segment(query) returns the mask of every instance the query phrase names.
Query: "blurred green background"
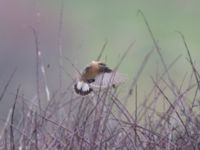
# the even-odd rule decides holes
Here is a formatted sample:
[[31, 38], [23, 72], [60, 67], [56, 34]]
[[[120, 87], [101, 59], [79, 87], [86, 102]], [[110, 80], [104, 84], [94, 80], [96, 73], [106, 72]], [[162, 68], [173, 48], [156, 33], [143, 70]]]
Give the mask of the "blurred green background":
[[[185, 60], [186, 54], [185, 48], [179, 35], [175, 31], [181, 31], [185, 36], [193, 58], [199, 63], [198, 56], [200, 54], [199, 47], [199, 31], [200, 21], [198, 17], [200, 13], [199, 7], [200, 3], [199, 1], [173, 0], [166, 1], [162, 0], [153, 0], [149, 1], [141, 0], [105, 0], [97, 1], [87, 0], [83, 1], [79, 0], [65, 1], [65, 16], [70, 16], [80, 30], [79, 35], [82, 47], [79, 51], [84, 65], [89, 62], [97, 56], [105, 40], [108, 39], [108, 46], [106, 49], [105, 55], [109, 64], [114, 65], [118, 61], [120, 56], [132, 41], [136, 40], [136, 43], [124, 62], [121, 67], [122, 71], [129, 74], [133, 74], [138, 68], [144, 56], [153, 46], [153, 44], [143, 20], [141, 16], [136, 16], [138, 9], [141, 9], [144, 13], [161, 48], [161, 51], [168, 65], [179, 54], [183, 55], [180, 65], [177, 69], [176, 76], [180, 76], [185, 70], [188, 70], [188, 62]], [[155, 63], [160, 63], [156, 53], [153, 55], [154, 59], [151, 60], [147, 68], [150, 73], [155, 72]], [[52, 3], [51, 7], [53, 8], [54, 4]]]
[[[122, 54], [131, 42], [135, 40], [136, 42], [134, 46], [120, 67], [120, 71], [128, 75], [130, 81], [136, 74], [145, 56], [154, 46], [151, 38], [147, 30], [147, 28], [141, 15], [137, 16], [138, 9], [141, 9], [144, 13], [150, 25], [154, 35], [160, 46], [163, 57], [168, 65], [179, 55], [183, 55], [177, 63], [170, 71], [172, 77], [179, 86], [186, 72], [190, 72], [191, 68], [187, 60], [186, 61], [187, 54], [182, 40], [178, 34], [174, 31], [181, 31], [184, 35], [188, 44], [192, 57], [198, 66], [200, 53], [199, 47], [200, 19], [197, 18], [200, 14], [200, 2], [194, 0], [190, 1], [184, 0], [171, 0], [167, 1], [161, 0], [153, 0], [149, 1], [143, 0], [107, 0], [95, 1], [89, 0], [83, 1], [73, 0], [69, 1], [66, 1], [65, 6], [65, 15], [72, 17], [81, 29], [81, 32], [79, 32], [82, 46], [79, 51], [79, 55], [81, 55], [81, 63], [79, 66], [86, 64], [96, 58], [105, 40], [108, 39], [108, 45], [104, 57], [106, 57], [109, 65], [114, 66], [119, 60], [120, 55]], [[147, 92], [152, 85], [152, 82], [150, 78], [151, 75], [155, 77], [157, 69], [160, 74], [163, 68], [163, 67], [156, 52], [154, 52], [145, 68], [139, 81], [140, 92]]]

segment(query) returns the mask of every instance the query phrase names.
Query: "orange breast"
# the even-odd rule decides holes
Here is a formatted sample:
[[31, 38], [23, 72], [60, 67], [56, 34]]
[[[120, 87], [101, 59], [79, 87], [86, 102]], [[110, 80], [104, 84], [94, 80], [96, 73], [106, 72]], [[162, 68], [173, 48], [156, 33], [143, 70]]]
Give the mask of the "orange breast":
[[94, 79], [98, 74], [99, 73], [99, 69], [97, 65], [89, 65], [91, 66], [87, 67], [86, 71], [85, 69], [81, 77], [81, 80], [86, 81], [92, 79]]

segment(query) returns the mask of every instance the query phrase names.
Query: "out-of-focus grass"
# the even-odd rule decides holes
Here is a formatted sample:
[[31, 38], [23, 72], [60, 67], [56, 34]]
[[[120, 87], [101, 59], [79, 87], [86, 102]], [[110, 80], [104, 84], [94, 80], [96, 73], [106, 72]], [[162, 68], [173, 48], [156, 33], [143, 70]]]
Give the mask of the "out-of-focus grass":
[[[32, 99], [25, 97], [26, 93], [23, 93], [23, 86], [16, 91], [15, 101], [9, 112], [7, 119], [0, 133], [0, 149], [34, 149], [38, 150], [49, 149], [121, 149], [165, 149], [170, 150], [181, 149], [185, 150], [192, 149], [200, 149], [199, 102], [199, 84], [198, 61], [194, 62], [198, 56], [196, 52], [190, 50], [196, 48], [198, 44], [195, 39], [198, 33], [196, 32], [198, 21], [190, 26], [186, 22], [194, 22], [195, 14], [198, 14], [197, 6], [190, 8], [194, 4], [178, 1], [174, 6], [170, 1], [162, 2], [158, 1], [148, 4], [143, 1], [122, 1], [110, 1], [106, 3], [105, 1], [88, 1], [88, 3], [80, 1], [68, 1], [69, 6], [74, 6], [72, 10], [66, 10], [73, 13], [72, 17], [79, 16], [84, 29], [83, 35], [85, 36], [81, 53], [87, 55], [87, 59], [93, 59], [96, 55], [96, 48], [99, 51], [106, 37], [110, 41], [102, 58], [103, 60], [107, 55], [107, 63], [114, 67], [119, 61], [124, 53], [125, 47], [136, 38], [136, 43], [124, 61], [121, 64], [121, 70], [129, 74], [128, 84], [122, 85], [118, 90], [110, 88], [96, 91], [91, 95], [84, 97], [75, 94], [72, 88], [72, 84], [68, 82], [68, 88], [53, 91], [49, 90], [46, 80], [47, 72], [43, 65], [43, 58], [37, 53], [36, 57], [37, 69], [37, 91], [36, 96]], [[151, 42], [154, 37], [150, 36], [141, 16], [136, 16], [138, 7], [144, 9], [150, 21], [153, 33], [156, 38], [156, 43]], [[186, 36], [186, 41], [177, 33], [173, 30], [181, 30]], [[156, 48], [157, 43], [161, 49]], [[181, 57], [176, 57], [180, 54], [184, 55]], [[192, 13], [194, 18], [189, 18]], [[18, 116], [16, 117], [17, 110], [19, 110]], [[154, 49], [153, 53], [147, 53]], [[68, 80], [72, 82], [73, 77]], [[4, 87], [6, 93], [6, 87], [10, 82]], [[178, 6], [181, 11], [177, 11]], [[180, 24], [177, 26], [176, 21]]]
[[[39, 85], [40, 95], [31, 100], [25, 98], [21, 86], [17, 90], [13, 107], [11, 108], [4, 126], [1, 131], [0, 140], [0, 149], [18, 149], [47, 150], [81, 149], [85, 150], [92, 149], [128, 149], [132, 150], [156, 149], [160, 150], [164, 149], [171, 150], [180, 149], [182, 150], [199, 149], [200, 143], [199, 134], [200, 128], [199, 124], [200, 118], [199, 113], [199, 74], [190, 56], [190, 52], [188, 50], [188, 58], [190, 65], [188, 73], [189, 78], [182, 79], [182, 83], [171, 82], [175, 78], [168, 72], [173, 65], [167, 66], [167, 70], [162, 73], [158, 72], [156, 76], [152, 76], [151, 79], [153, 86], [144, 99], [139, 98], [138, 94], [141, 89], [139, 83], [135, 84], [131, 87], [126, 88], [125, 96], [119, 96], [120, 89], [107, 88], [95, 91], [90, 95], [83, 97], [75, 94], [70, 83], [68, 89], [63, 93], [58, 90], [52, 94], [50, 101], [45, 97], [41, 97], [46, 91]], [[133, 111], [129, 111], [126, 100], [134, 102], [134, 107]], [[16, 120], [15, 115], [17, 108], [20, 110], [20, 119]], [[146, 62], [149, 57], [152, 53], [149, 53], [143, 61]], [[145, 63], [139, 67], [145, 69]], [[37, 84], [45, 84], [43, 81]], [[170, 76], [170, 78], [164, 76]]]
[[[127, 87], [123, 87], [123, 95], [120, 95], [121, 90], [117, 88], [109, 88], [96, 90], [90, 95], [83, 97], [75, 94], [70, 83], [68, 87], [64, 92], [59, 89], [55, 92], [51, 93], [51, 97], [49, 101], [46, 89], [47, 84], [43, 81], [45, 76], [45, 70], [42, 70], [43, 64], [41, 63], [42, 59], [38, 52], [37, 61], [37, 67], [38, 73], [43, 73], [42, 77], [37, 74], [38, 91], [34, 99], [27, 99], [20, 87], [17, 90], [13, 106], [10, 110], [5, 124], [0, 133], [0, 149], [19, 149], [48, 150], [81, 149], [85, 150], [102, 149], [129, 149], [133, 150], [156, 149], [160, 150], [164, 149], [171, 150], [179, 149], [184, 150], [195, 150], [200, 148], [200, 128], [199, 123], [200, 119], [199, 104], [199, 81], [200, 75], [192, 57], [186, 41], [182, 33], [178, 33], [187, 53], [187, 64], [189, 64], [187, 74], [180, 80], [183, 82], [178, 82], [170, 72], [173, 66], [176, 64], [180, 57], [177, 57], [169, 66], [162, 58], [162, 54], [157, 46], [157, 42], [154, 43], [153, 51], [152, 50], [144, 57], [134, 78], [130, 80], [130, 85]], [[152, 86], [150, 90], [143, 94], [143, 99], [139, 95], [143, 90], [140, 86], [138, 79], [142, 80], [141, 74], [146, 68], [147, 63], [152, 57], [153, 52], [158, 54], [161, 60], [154, 76], [150, 76]], [[128, 52], [135, 45], [131, 45], [121, 57], [117, 67], [121, 64]], [[20, 119], [14, 121], [16, 111], [20, 106]], [[129, 101], [134, 102], [134, 107], [129, 105]], [[151, 28], [147, 30], [151, 33]], [[75, 68], [74, 64], [70, 64]]]
[[[138, 9], [142, 9], [146, 15], [159, 44], [162, 48], [161, 50], [166, 63], [172, 62], [178, 55], [182, 55], [183, 58], [174, 66], [171, 72], [177, 81], [183, 75], [189, 66], [185, 60], [186, 55], [183, 44], [175, 30], [182, 31], [186, 37], [191, 52], [194, 59], [198, 62], [199, 33], [197, 31], [199, 25], [200, 27], [200, 22], [197, 18], [200, 11], [198, 7], [200, 3], [194, 0], [189, 2], [180, 0], [176, 1], [164, 1], [154, 0], [150, 2], [143, 0], [134, 0], [118, 1], [112, 0], [108, 1], [104, 0], [100, 1], [90, 1], [92, 0], [82, 1], [78, 0], [74, 1], [73, 0], [65, 3], [66, 9], [66, 16], [71, 16], [76, 23], [80, 28], [82, 39], [81, 43], [82, 45], [80, 52], [82, 55], [80, 64], [86, 64], [96, 57], [97, 53], [106, 39], [108, 40], [108, 44], [104, 57], [107, 57], [107, 61], [111, 66], [115, 65], [119, 58], [119, 55], [123, 53], [124, 47], [134, 40], [137, 40], [133, 50], [122, 64], [120, 70], [125, 73], [131, 78], [139, 68], [142, 59], [153, 45], [151, 39], [146, 30], [143, 21], [141, 17], [136, 15]], [[156, 66], [159, 61], [159, 57], [155, 54], [153, 54], [153, 58], [149, 61], [145, 71], [143, 81], [139, 81], [142, 83], [143, 89], [148, 91], [151, 86], [148, 76], [154, 74], [156, 70]]]

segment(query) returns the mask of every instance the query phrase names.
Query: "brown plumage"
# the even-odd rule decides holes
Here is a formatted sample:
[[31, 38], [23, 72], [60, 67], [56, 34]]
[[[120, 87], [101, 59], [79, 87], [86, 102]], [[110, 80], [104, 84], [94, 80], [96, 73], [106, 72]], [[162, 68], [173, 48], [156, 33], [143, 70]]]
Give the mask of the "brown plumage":
[[101, 73], [109, 73], [113, 71], [105, 65], [107, 64], [105, 64], [99, 61], [92, 61], [90, 65], [85, 68], [81, 76], [81, 79], [79, 79], [85, 82], [89, 82], [89, 84], [91, 80], [95, 79], [95, 77]]
[[[113, 82], [110, 84], [115, 85], [116, 81], [111, 78], [114, 76], [115, 76], [116, 72], [115, 72], [111, 69], [104, 63], [103, 63], [100, 61], [92, 61], [90, 65], [85, 68], [81, 74], [80, 77], [77, 82], [74, 86], [75, 92], [80, 95], [85, 96], [83, 95], [87, 95], [93, 91], [92, 85], [94, 87], [99, 87], [104, 85], [104, 87], [108, 87], [110, 85], [109, 82]], [[96, 82], [97, 84], [94, 83]]]

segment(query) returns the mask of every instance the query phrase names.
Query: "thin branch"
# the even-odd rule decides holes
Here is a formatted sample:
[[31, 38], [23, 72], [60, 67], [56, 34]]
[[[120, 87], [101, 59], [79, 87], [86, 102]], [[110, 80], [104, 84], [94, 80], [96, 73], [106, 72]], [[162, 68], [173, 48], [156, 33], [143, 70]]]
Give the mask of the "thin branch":
[[102, 55], [105, 50], [106, 47], [108, 43], [108, 41], [106, 40], [102, 48], [98, 57], [97, 56], [97, 61], [99, 61], [101, 59]]
[[5, 94], [7, 90], [9, 85], [10, 85], [11, 81], [13, 78], [17, 70], [17, 68], [15, 68], [8, 80], [6, 84], [3, 89], [2, 93], [0, 95], [0, 101], [3, 99]]
[[17, 90], [16, 96], [14, 102], [12, 109], [11, 119], [10, 132], [10, 148], [11, 150], [15, 150], [15, 146], [14, 133], [13, 129], [14, 121], [14, 116], [16, 105], [16, 104], [18, 97], [20, 89], [20, 85]]
[[62, 88], [62, 77], [63, 61], [63, 52], [62, 37], [63, 22], [64, 6], [64, 0], [61, 0], [61, 6], [59, 18], [59, 22], [58, 35], [58, 41], [59, 57], [59, 68], [60, 66], [59, 71], [59, 81], [60, 91]]
[[185, 47], [189, 58], [189, 62], [191, 63], [191, 66], [195, 76], [196, 81], [198, 85], [199, 90], [200, 89], [199, 78], [198, 80], [199, 75], [197, 71], [193, 62], [192, 57], [190, 53], [190, 51], [186, 42], [184, 35], [183, 36], [182, 32], [178, 31], [177, 32], [181, 37], [183, 41]]
[[128, 53], [132, 48], [135, 43], [135, 41], [133, 41], [128, 47], [124, 53], [123, 54], [120, 60], [114, 69], [116, 71], [118, 69], [122, 62], [124, 60]]
[[79, 73], [80, 76], [81, 74], [81, 72], [79, 70], [71, 60], [67, 57], [65, 57], [65, 60], [70, 63], [73, 68], [74, 68], [77, 73]]
[[157, 52], [160, 58], [161, 62], [162, 63], [165, 70], [166, 71], [167, 71], [167, 76], [169, 81], [170, 81], [171, 86], [174, 88], [176, 88], [176, 87], [172, 80], [168, 71], [167, 70], [167, 65], [166, 64], [162, 55], [160, 51], [159, 45], [157, 43], [152, 31], [148, 22], [142, 10], [138, 10], [138, 13], [136, 14], [140, 14], [143, 18], [146, 25], [149, 33], [154, 44]]
[[137, 73], [132, 82], [128, 92], [128, 95], [132, 95], [133, 89], [133, 88], [136, 84], [140, 76], [148, 61], [154, 50], [152, 50], [148, 52], [143, 61]]
[[189, 133], [185, 124], [181, 117], [177, 111], [175, 107], [170, 101], [169, 99], [162, 90], [159, 86], [154, 80], [152, 77], [152, 80], [154, 84], [158, 89], [162, 95], [163, 95], [165, 99], [169, 104], [170, 106], [175, 112], [180, 121], [183, 126], [188, 137], [190, 137], [189, 134]]
[[39, 49], [39, 43], [38, 34], [35, 28], [31, 27], [31, 31], [32, 30], [35, 42], [36, 50], [35, 48], [36, 52], [36, 85], [37, 83], [36, 87], [37, 91], [37, 96], [39, 108], [39, 109], [41, 113], [42, 108], [41, 106], [40, 91], [40, 75], [39, 71], [40, 61], [39, 57], [41, 54], [40, 50]]

